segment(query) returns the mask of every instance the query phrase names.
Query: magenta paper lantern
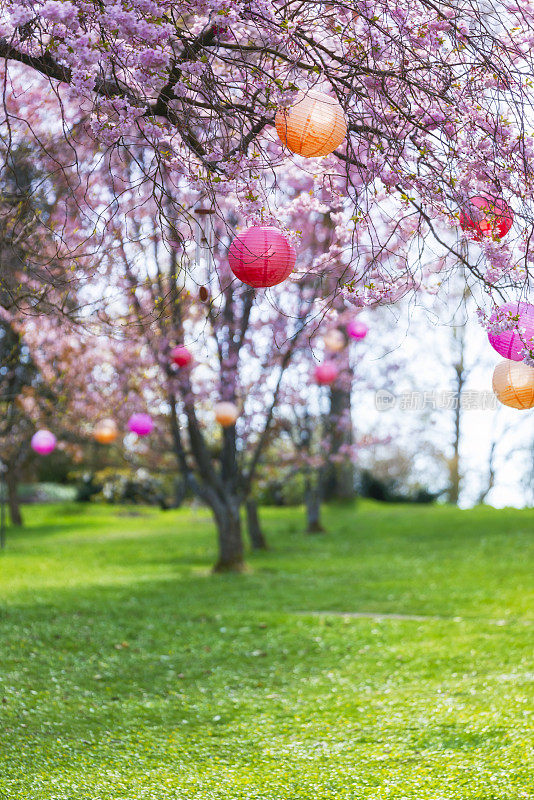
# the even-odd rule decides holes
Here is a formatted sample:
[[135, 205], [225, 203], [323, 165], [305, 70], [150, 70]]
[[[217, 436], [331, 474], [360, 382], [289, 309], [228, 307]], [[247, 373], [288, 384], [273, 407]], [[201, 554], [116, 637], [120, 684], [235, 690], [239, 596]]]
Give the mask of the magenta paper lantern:
[[514, 319], [512, 327], [499, 333], [487, 333], [491, 345], [502, 356], [513, 361], [523, 361], [524, 356], [521, 352], [525, 349], [534, 350], [534, 305], [524, 302], [511, 302], [505, 304], [494, 311], [490, 318], [490, 322], [495, 323], [505, 322]]
[[262, 288], [274, 286], [284, 281], [291, 273], [295, 265], [296, 257], [295, 251], [287, 239], [278, 228], [263, 226], [254, 226], [241, 233], [232, 241], [228, 253], [230, 267], [235, 276], [244, 283], [255, 288]]
[[32, 437], [31, 442], [31, 446], [34, 451], [40, 455], [48, 455], [55, 449], [57, 441], [55, 435], [49, 431], [44, 429], [36, 432]]
[[338, 377], [339, 371], [335, 363], [331, 361], [325, 361], [316, 367], [314, 371], [315, 380], [320, 385], [331, 385], [336, 379]]
[[358, 341], [362, 340], [367, 336], [368, 330], [368, 326], [364, 323], [360, 321], [356, 320], [351, 320], [347, 325], [347, 334], [353, 339]]
[[460, 226], [464, 232], [471, 232], [475, 241], [482, 241], [484, 236], [490, 236], [500, 239], [504, 237], [512, 227], [513, 219], [513, 213], [511, 208], [502, 198], [487, 196], [474, 196], [469, 199], [460, 213]]
[[154, 424], [150, 416], [145, 413], [133, 413], [128, 422], [128, 426], [130, 431], [137, 434], [139, 436], [146, 436], [153, 430]]
[[171, 354], [171, 358], [174, 364], [180, 367], [184, 367], [190, 364], [192, 360], [192, 355], [188, 348], [184, 346], [177, 346], [172, 349]]

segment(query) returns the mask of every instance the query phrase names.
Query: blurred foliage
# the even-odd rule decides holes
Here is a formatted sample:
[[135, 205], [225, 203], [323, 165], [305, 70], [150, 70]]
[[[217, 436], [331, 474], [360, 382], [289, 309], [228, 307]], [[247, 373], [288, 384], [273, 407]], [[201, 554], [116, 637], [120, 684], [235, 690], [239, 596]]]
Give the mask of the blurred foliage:
[[259, 505], [270, 506], [294, 506], [301, 505], [304, 500], [304, 496], [305, 480], [302, 472], [297, 472], [287, 476], [284, 480], [275, 478], [268, 480], [260, 480], [256, 495], [256, 499]]
[[400, 482], [393, 477], [380, 477], [367, 470], [362, 470], [358, 476], [357, 483], [359, 495], [363, 497], [389, 503], [417, 503], [426, 504], [435, 502], [441, 493], [432, 493], [427, 488], [415, 485], [410, 487], [403, 486]]
[[163, 509], [177, 507], [183, 499], [184, 493], [176, 481], [176, 477], [170, 474], [156, 474], [143, 468], [131, 469], [118, 469], [113, 466], [94, 472], [87, 471], [78, 476], [77, 484], [78, 488], [76, 499], [80, 502], [94, 501], [118, 504], [133, 504], [156, 505]]
[[74, 466], [74, 462], [72, 456], [63, 449], [58, 448], [45, 457], [39, 456], [34, 456], [29, 464], [28, 468], [35, 476], [38, 482], [62, 484], [67, 484], [72, 482], [71, 474]]
[[18, 489], [18, 494], [21, 502], [26, 503], [42, 503], [65, 502], [74, 500], [76, 496], [76, 487], [49, 482], [41, 482], [39, 483], [31, 483], [21, 484]]

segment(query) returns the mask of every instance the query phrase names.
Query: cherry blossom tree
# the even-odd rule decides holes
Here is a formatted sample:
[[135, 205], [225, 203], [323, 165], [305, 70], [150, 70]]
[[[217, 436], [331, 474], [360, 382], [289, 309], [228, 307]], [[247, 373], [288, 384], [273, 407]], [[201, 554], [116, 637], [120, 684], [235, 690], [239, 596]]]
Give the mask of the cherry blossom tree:
[[[411, 291], [438, 291], [448, 274], [463, 263], [468, 283], [477, 282], [492, 297], [526, 294], [531, 281], [532, 243], [533, 140], [529, 132], [534, 8], [517, 0], [480, 4], [415, 2], [331, 3], [210, 0], [204, 3], [134, 0], [127, 3], [96, 0], [2, 0], [0, 25], [3, 89], [0, 135], [7, 165], [22, 145], [36, 152], [46, 202], [54, 201], [45, 221], [54, 238], [53, 253], [43, 259], [64, 302], [109, 335], [120, 349], [113, 370], [123, 398], [118, 409], [152, 404], [163, 423], [170, 420], [170, 436], [181, 472], [214, 512], [219, 532], [219, 569], [241, 566], [243, 549], [238, 510], [249, 496], [294, 356], [324, 314], [346, 302], [358, 308], [396, 302]], [[291, 237], [300, 254], [294, 277], [283, 289], [257, 293], [233, 280], [225, 255], [236, 230], [252, 223], [277, 224]], [[273, 127], [276, 111], [313, 89], [325, 90], [341, 104], [348, 122], [347, 141], [322, 160], [287, 155]], [[494, 235], [459, 234], [459, 214], [473, 194], [504, 199], [514, 211], [514, 226], [504, 242]], [[27, 263], [26, 251], [41, 254], [30, 274], [31, 296], [42, 296], [42, 248], [34, 230], [43, 220], [32, 211], [30, 237], [23, 226], [15, 243], [10, 241], [12, 207], [7, 204], [4, 240], [19, 262]], [[236, 403], [243, 412], [237, 423], [217, 432], [210, 410], [218, 400]], [[194, 368], [175, 370], [170, 361], [171, 345], [200, 343]], [[346, 414], [351, 390], [347, 390], [333, 417]], [[15, 293], [21, 281], [11, 267], [6, 272]]]
[[[316, 190], [326, 192], [344, 230], [335, 259], [329, 256], [331, 274], [356, 304], [395, 299], [461, 260], [474, 277], [490, 289], [525, 289], [531, 272], [531, 211], [533, 142], [527, 125], [532, 108], [531, 76], [534, 11], [530, 4], [513, 0], [469, 4], [418, 2], [392, 5], [384, 0], [352, 6], [339, 0], [320, 6], [310, 2], [289, 3], [218, 0], [204, 3], [134, 0], [127, 4], [92, 0], [2, 0], [0, 54], [4, 60], [4, 133], [21, 122], [10, 106], [12, 81], [23, 72], [26, 85], [48, 80], [59, 116], [66, 121], [57, 131], [76, 150], [81, 129], [89, 133], [100, 147], [121, 152], [143, 148], [147, 153], [136, 180], [148, 182], [165, 216], [165, 195], [175, 195], [183, 183], [205, 194], [223, 218], [225, 197], [236, 196], [244, 219], [260, 213], [277, 216], [277, 166], [288, 160], [272, 128], [276, 107], [293, 103], [297, 90], [323, 89], [337, 98], [346, 112], [348, 127], [347, 143], [321, 162], [292, 158], [296, 169], [312, 172]], [[506, 246], [488, 236], [464, 257], [449, 230], [457, 226], [459, 208], [476, 192], [506, 198], [515, 212], [515, 234]]]
[[[261, 458], [269, 439], [273, 416], [282, 391], [284, 377], [296, 347], [306, 335], [307, 327], [316, 313], [315, 292], [296, 283], [290, 288], [263, 296], [234, 279], [227, 265], [225, 231], [212, 219], [210, 237], [221, 245], [211, 244], [195, 270], [202, 282], [201, 288], [191, 283], [185, 263], [189, 258], [188, 247], [169, 249], [151, 226], [145, 239], [141, 222], [135, 248], [130, 241], [120, 241], [122, 276], [115, 276], [125, 304], [119, 315], [125, 341], [137, 348], [145, 376], [142, 384], [131, 385], [131, 370], [126, 370], [125, 396], [137, 398], [136, 404], [161, 414], [166, 419], [179, 469], [192, 491], [212, 509], [218, 532], [219, 553], [216, 570], [239, 569], [244, 561], [240, 511], [250, 494]], [[240, 412], [236, 423], [218, 427], [213, 410], [219, 402], [233, 403]], [[171, 354], [175, 345], [186, 345], [193, 357], [192, 364], [182, 367], [173, 366]], [[188, 229], [184, 224], [175, 234], [185, 237]], [[109, 322], [116, 331], [119, 320], [110, 317]]]

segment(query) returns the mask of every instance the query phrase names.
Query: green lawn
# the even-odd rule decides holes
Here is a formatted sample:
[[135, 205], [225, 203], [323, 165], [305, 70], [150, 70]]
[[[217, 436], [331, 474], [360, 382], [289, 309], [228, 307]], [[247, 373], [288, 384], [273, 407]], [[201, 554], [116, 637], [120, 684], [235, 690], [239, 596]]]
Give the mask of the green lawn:
[[[302, 511], [269, 509], [262, 512], [272, 551], [250, 557], [248, 574], [212, 576], [208, 570], [214, 559], [214, 534], [207, 511], [166, 512], [68, 505], [27, 508], [28, 530], [8, 532], [8, 548], [0, 557], [0, 799], [5, 800], [310, 800], [520, 800], [533, 797], [532, 613], [534, 512], [362, 506], [326, 509], [327, 536], [302, 535]], [[408, 619], [380, 617], [380, 613], [407, 615]], [[344, 616], [339, 612], [369, 613], [368, 617]]]

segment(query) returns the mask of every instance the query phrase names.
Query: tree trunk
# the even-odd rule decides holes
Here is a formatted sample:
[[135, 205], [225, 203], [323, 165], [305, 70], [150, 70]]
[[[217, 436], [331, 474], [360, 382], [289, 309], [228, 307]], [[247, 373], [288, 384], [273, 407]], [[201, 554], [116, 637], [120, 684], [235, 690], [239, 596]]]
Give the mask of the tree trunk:
[[247, 524], [247, 529], [251, 545], [254, 550], [265, 550], [269, 548], [261, 528], [256, 500], [250, 499], [246, 502]]
[[458, 505], [460, 497], [462, 480], [460, 458], [460, 451], [462, 428], [462, 393], [465, 381], [464, 362], [463, 354], [464, 344], [464, 332], [463, 328], [459, 334], [455, 333], [455, 337], [460, 339], [460, 357], [458, 361], [454, 366], [455, 374], [455, 393], [454, 424], [453, 455], [449, 462], [449, 477], [448, 502], [454, 505]]
[[321, 523], [321, 482], [319, 476], [315, 482], [308, 476], [306, 480], [305, 497], [307, 524], [306, 533], [323, 533], [324, 529]]
[[234, 499], [230, 499], [225, 502], [217, 502], [213, 509], [217, 526], [219, 551], [218, 559], [213, 569], [214, 572], [242, 571], [244, 567], [244, 561], [243, 544], [239, 502]]
[[17, 476], [12, 471], [8, 470], [6, 474], [5, 479], [7, 490], [7, 498], [10, 515], [11, 523], [16, 526], [22, 526], [23, 522], [18, 495], [18, 483]]
[[[330, 455], [337, 455], [344, 445], [353, 445], [353, 435], [351, 409], [351, 388], [352, 382], [348, 380], [348, 385], [333, 386], [330, 390], [330, 405], [328, 429], [328, 435], [330, 442]], [[326, 467], [323, 489], [325, 500], [352, 500], [356, 497], [354, 465], [349, 457], [337, 462], [330, 461]], [[350, 374], [347, 362], [346, 368], [347, 374]]]

